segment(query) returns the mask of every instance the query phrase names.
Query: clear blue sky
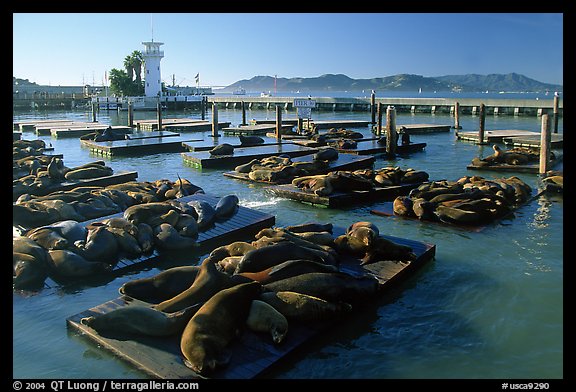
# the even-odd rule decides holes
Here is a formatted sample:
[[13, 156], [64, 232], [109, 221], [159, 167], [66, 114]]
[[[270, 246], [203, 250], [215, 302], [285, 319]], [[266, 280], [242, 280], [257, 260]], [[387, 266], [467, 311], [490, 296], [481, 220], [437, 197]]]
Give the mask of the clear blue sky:
[[201, 85], [224, 86], [259, 75], [286, 77], [314, 77], [329, 73], [346, 75], [352, 78], [383, 77], [403, 73], [431, 76], [455, 74], [503, 74], [515, 72], [545, 83], [563, 84], [563, 13], [266, 13], [13, 13], [13, 76], [41, 84], [62, 85], [101, 84], [105, 73], [113, 68], [123, 69], [123, 59], [133, 51], [145, 49], [141, 42], [151, 40], [163, 42], [164, 57], [161, 62], [162, 80], [171, 85], [173, 74], [178, 85], [195, 85], [194, 77], [199, 72]]

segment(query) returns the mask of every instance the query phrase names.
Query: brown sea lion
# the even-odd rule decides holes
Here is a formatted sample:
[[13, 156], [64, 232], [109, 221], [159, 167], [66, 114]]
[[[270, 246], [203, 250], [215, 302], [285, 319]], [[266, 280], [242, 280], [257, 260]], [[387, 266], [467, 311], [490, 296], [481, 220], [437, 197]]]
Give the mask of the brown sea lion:
[[264, 285], [266, 289], [274, 292], [287, 291], [291, 291], [309, 295], [323, 299], [327, 301], [341, 301], [354, 303], [354, 302], [365, 298], [374, 295], [377, 291], [379, 287], [378, 282], [374, 277], [368, 275], [360, 277], [356, 277], [343, 273], [325, 273], [315, 272], [303, 274], [293, 277], [280, 280]]
[[201, 200], [193, 200], [186, 203], [194, 208], [196, 212], [198, 217], [197, 222], [199, 231], [203, 231], [210, 227], [214, 222], [216, 218], [216, 211], [213, 206], [209, 203], [205, 201]]
[[411, 198], [407, 196], [399, 196], [394, 199], [393, 204], [393, 212], [397, 215], [411, 217], [415, 217], [413, 210], [413, 203]]
[[106, 263], [95, 261], [90, 261], [78, 254], [68, 250], [49, 250], [49, 262], [51, 267], [55, 273], [64, 278], [73, 278], [93, 276], [95, 274], [102, 273], [110, 271], [110, 265]]
[[330, 161], [338, 159], [338, 155], [339, 155], [337, 150], [331, 147], [323, 147], [325, 148], [321, 148], [318, 152], [313, 155], [313, 160], [318, 161]]
[[154, 248], [154, 240], [155, 236], [152, 227], [146, 223], [138, 223], [137, 226], [137, 240], [144, 254], [152, 252]]
[[56, 231], [49, 227], [42, 227], [40, 228], [33, 229], [26, 233], [27, 237], [34, 241], [45, 249], [49, 250], [56, 249], [65, 249], [70, 245], [69, 241]]
[[406, 245], [398, 244], [379, 235], [374, 241], [372, 245], [368, 249], [360, 264], [363, 265], [382, 260], [388, 260], [411, 261], [416, 260], [417, 256], [413, 252], [412, 248]]
[[258, 299], [271, 305], [288, 319], [304, 322], [326, 321], [327, 320], [338, 318], [351, 311], [352, 307], [350, 304], [343, 302], [330, 302], [317, 297], [295, 292], [285, 291], [278, 292], [263, 292]]
[[113, 170], [109, 167], [96, 165], [96, 166], [70, 169], [65, 175], [65, 179], [71, 181], [83, 179], [90, 179], [109, 176], [113, 174]]
[[120, 294], [129, 296], [150, 303], [155, 303], [164, 301], [174, 297], [190, 287], [193, 283], [199, 272], [200, 266], [179, 266], [170, 268], [151, 277], [137, 279], [124, 283], [119, 289]]
[[109, 264], [114, 264], [118, 257], [119, 245], [115, 235], [111, 232], [107, 230], [106, 226], [101, 224], [99, 221], [90, 225], [85, 242], [81, 241], [77, 241], [75, 244], [77, 252], [89, 261], [103, 261]]
[[239, 135], [239, 139], [242, 146], [252, 146], [262, 144], [265, 142], [264, 139], [258, 136], [249, 136]]
[[165, 214], [169, 211], [174, 209], [174, 207], [168, 203], [164, 202], [150, 202], [152, 203], [136, 204], [131, 206], [126, 209], [123, 213], [123, 217], [127, 220], [136, 225], [140, 223], [148, 223], [149, 220], [158, 216]]
[[19, 290], [32, 290], [41, 288], [48, 275], [48, 266], [45, 260], [39, 259], [32, 255], [24, 253], [13, 252], [13, 288]]
[[225, 288], [231, 287], [240, 283], [250, 282], [249, 278], [239, 276], [231, 276], [218, 270], [213, 260], [206, 258], [202, 263], [195, 279], [191, 286], [182, 292], [171, 298], [163, 301], [155, 305], [155, 309], [166, 312], [173, 312], [179, 310], [197, 303], [202, 303], [206, 301], [216, 293]]
[[218, 262], [218, 266], [220, 269], [228, 274], [232, 275], [236, 269], [238, 264], [242, 258], [244, 256], [228, 256]]
[[242, 332], [249, 314], [252, 301], [260, 295], [263, 287], [257, 282], [241, 284], [220, 291], [206, 301], [190, 320], [183, 331], [180, 344], [181, 351], [185, 359], [185, 364], [198, 374], [203, 375], [215, 370], [219, 366], [226, 365], [230, 360], [224, 356], [224, 349]]
[[115, 332], [151, 336], [170, 336], [181, 332], [192, 317], [201, 306], [198, 304], [177, 312], [171, 313], [165, 313], [146, 306], [138, 306], [136, 305], [117, 308], [107, 313], [99, 314], [82, 318], [79, 322], [95, 330], [102, 335]]
[[239, 165], [235, 167], [234, 171], [240, 173], [250, 173], [250, 170], [251, 172], [253, 166], [260, 163], [261, 162], [257, 159], [254, 159], [249, 162], [245, 164]]
[[181, 235], [173, 226], [167, 223], [162, 223], [154, 229], [155, 236], [154, 241], [155, 244], [158, 248], [166, 250], [177, 250], [190, 249], [197, 246], [197, 241], [193, 238]]
[[288, 332], [288, 321], [285, 316], [269, 304], [260, 300], [254, 299], [251, 304], [249, 313], [246, 322], [249, 329], [255, 332], [271, 334], [272, 340], [275, 344], [279, 344], [283, 342]]
[[231, 216], [237, 211], [239, 200], [237, 196], [232, 194], [220, 198], [215, 207], [216, 218], [226, 218]]
[[251, 250], [257, 249], [249, 243], [241, 241], [237, 241], [226, 245], [224, 245], [214, 249], [208, 256], [216, 262], [230, 256], [242, 256]]
[[335, 266], [308, 260], [288, 260], [277, 265], [258, 272], [242, 272], [238, 274], [264, 284], [291, 277], [300, 275], [304, 273], [317, 272], [337, 272], [338, 268]]
[[223, 143], [223, 144], [218, 145], [213, 148], [209, 151], [210, 155], [219, 156], [228, 155], [232, 155], [234, 151], [234, 147], [231, 145], [227, 143]]
[[305, 223], [303, 224], [286, 226], [285, 229], [290, 231], [294, 233], [311, 232], [321, 232], [325, 231], [331, 233], [333, 229], [333, 224], [331, 223], [321, 224], [323, 223], [310, 222], [312, 223]]

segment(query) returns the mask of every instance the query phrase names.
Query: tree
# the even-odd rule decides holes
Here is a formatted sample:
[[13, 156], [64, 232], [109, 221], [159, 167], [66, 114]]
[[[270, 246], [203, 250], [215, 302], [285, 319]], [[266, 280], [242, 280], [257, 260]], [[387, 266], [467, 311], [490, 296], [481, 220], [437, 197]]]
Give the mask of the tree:
[[144, 85], [141, 78], [141, 74], [143, 59], [142, 53], [138, 51], [133, 51], [132, 53], [124, 58], [123, 64], [126, 70], [112, 69], [109, 74], [111, 93], [122, 96], [140, 96], [144, 94]]
[[128, 76], [130, 80], [133, 80], [133, 74], [134, 76], [133, 67], [133, 61], [132, 56], [129, 55], [125, 57], [124, 62], [123, 64], [126, 70]]
[[141, 77], [142, 71], [142, 65], [144, 61], [143, 54], [139, 51], [133, 51], [131, 55], [132, 61], [132, 65], [134, 73], [136, 80], [135, 78], [136, 83], [141, 83], [142, 81]]

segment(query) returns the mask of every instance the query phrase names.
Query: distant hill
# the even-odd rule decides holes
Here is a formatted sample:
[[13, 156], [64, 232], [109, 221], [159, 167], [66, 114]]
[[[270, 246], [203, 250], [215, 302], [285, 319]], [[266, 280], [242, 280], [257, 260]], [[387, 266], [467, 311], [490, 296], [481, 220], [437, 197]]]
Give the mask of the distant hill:
[[[421, 89], [425, 91], [519, 91], [532, 92], [549, 90], [554, 91], [562, 91], [562, 86], [542, 83], [518, 74], [505, 74], [477, 75], [473, 74], [463, 75], [449, 75], [437, 77], [425, 77], [420, 75], [404, 74], [368, 79], [354, 79], [342, 74], [326, 74], [318, 77], [304, 78], [276, 78], [276, 91], [359, 91], [363, 90], [414, 91]], [[242, 88], [248, 91], [274, 91], [274, 76], [255, 76], [255, 77], [238, 81], [224, 88], [223, 91], [231, 91]]]

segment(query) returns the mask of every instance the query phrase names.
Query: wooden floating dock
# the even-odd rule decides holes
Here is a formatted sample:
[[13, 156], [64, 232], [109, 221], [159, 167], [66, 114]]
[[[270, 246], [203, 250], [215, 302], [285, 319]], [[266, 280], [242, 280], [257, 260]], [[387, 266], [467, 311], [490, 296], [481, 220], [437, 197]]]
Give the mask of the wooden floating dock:
[[[515, 147], [525, 147], [539, 149], [541, 142], [541, 134], [525, 136], [504, 137], [503, 141], [505, 145]], [[550, 145], [552, 149], [563, 149], [563, 134], [559, 134], [551, 133], [551, 141]]]
[[419, 186], [421, 183], [410, 184], [382, 187], [376, 187], [371, 190], [365, 191], [335, 192], [326, 196], [318, 196], [312, 192], [303, 190], [291, 184], [272, 186], [265, 188], [278, 196], [292, 200], [310, 204], [317, 206], [324, 206], [330, 208], [342, 208], [364, 203], [379, 201], [389, 201], [393, 200], [398, 196], [406, 195], [413, 189]]
[[[507, 164], [503, 163], [483, 166], [477, 166], [473, 164], [468, 165], [466, 169], [473, 170], [500, 171], [509, 172], [517, 172], [537, 174], [539, 173], [539, 161], [531, 164], [525, 165], [515, 165]], [[562, 151], [553, 151], [557, 159], [550, 160], [549, 170], [553, 168], [557, 165], [563, 160], [563, 156]]]
[[62, 126], [66, 124], [74, 123], [76, 121], [70, 120], [60, 120], [49, 119], [45, 120], [35, 120], [15, 122], [14, 121], [13, 126], [14, 130], [18, 129], [20, 132], [29, 131], [34, 131], [36, 126], [51, 124]]
[[[230, 127], [222, 128], [223, 133], [226, 135], [266, 135], [267, 133], [276, 129], [276, 125], [262, 124], [255, 125], [249, 125], [234, 127]], [[287, 131], [291, 131], [294, 125], [287, 124], [283, 122], [281, 128], [282, 132]]]
[[[162, 118], [161, 121], [163, 127], [168, 125], [187, 124], [197, 124], [210, 123], [206, 120], [187, 118]], [[158, 131], [158, 123], [157, 119], [148, 119], [146, 120], [135, 120], [134, 123], [135, 127], [139, 130], [146, 131]]]
[[16, 201], [18, 197], [25, 193], [29, 193], [38, 196], [43, 196], [56, 191], [67, 191], [82, 186], [105, 186], [124, 183], [135, 180], [138, 176], [137, 171], [121, 171], [111, 175], [102, 177], [87, 179], [83, 179], [75, 181], [68, 181], [43, 188], [36, 188], [33, 193], [31, 189], [26, 192], [18, 193], [13, 192], [13, 201]]
[[[275, 119], [262, 119], [258, 120], [256, 119], [252, 119], [249, 121], [250, 125], [273, 124], [277, 124]], [[297, 118], [291, 119], [293, 118], [282, 118], [282, 123], [290, 125], [295, 126], [299, 123]]]
[[[108, 125], [100, 125], [96, 126], [79, 126], [69, 127], [55, 128], [51, 128], [50, 131], [51, 136], [55, 138], [74, 137], [78, 137], [89, 134], [94, 133], [99, 130], [104, 130], [108, 128]], [[122, 133], [127, 134], [131, 132], [132, 128], [125, 126], [111, 126], [112, 130], [113, 130], [117, 133]]]
[[[182, 132], [210, 132], [212, 129], [212, 123], [207, 121], [199, 122], [187, 123], [179, 123], [162, 125], [162, 129], [166, 130]], [[222, 122], [218, 121], [218, 129], [222, 129], [230, 126], [231, 122]], [[157, 129], [157, 125], [155, 128]]]
[[[336, 149], [340, 153], [358, 155], [378, 155], [387, 154], [385, 146], [379, 144], [375, 141], [364, 141], [360, 140], [358, 148], [354, 149]], [[427, 143], [411, 143], [407, 145], [400, 145], [396, 146], [396, 154], [401, 155], [421, 151], [426, 147]], [[359, 146], [361, 142], [363, 145]]]
[[[515, 137], [540, 137], [540, 133], [531, 131], [521, 130], [491, 130], [484, 132], [484, 142], [491, 143], [498, 142], [502, 142], [504, 138]], [[478, 132], [457, 132], [456, 135], [459, 140], [471, 141], [476, 143], [479, 141], [479, 137]]]
[[[287, 145], [292, 143], [290, 142], [275, 141], [273, 142], [266, 142], [261, 144], [253, 145], [231, 144], [235, 148], [251, 148], [265, 146], [270, 146]], [[183, 143], [184, 146], [188, 151], [193, 152], [209, 151], [219, 144], [201, 145], [192, 145], [185, 143]]]
[[47, 136], [51, 135], [51, 130], [57, 128], [69, 128], [73, 129], [78, 128], [93, 128], [95, 133], [95, 129], [104, 129], [108, 127], [108, 125], [97, 122], [70, 122], [68, 123], [47, 123], [36, 125], [34, 127], [34, 131], [36, 135], [41, 136]]
[[322, 129], [337, 128], [360, 127], [365, 127], [369, 125], [371, 121], [353, 120], [310, 120], [309, 125], [307, 120], [303, 122], [303, 128], [307, 129], [308, 127], [311, 128]]
[[[146, 305], [148, 304], [125, 296], [111, 300], [65, 319], [69, 328], [76, 331], [106, 350], [110, 351], [154, 378], [165, 379], [183, 379], [198, 378], [197, 374], [184, 365], [180, 347], [180, 334], [168, 337], [158, 337], [127, 335], [102, 336], [92, 329], [80, 323], [81, 318], [106, 313], [125, 306]], [[285, 356], [323, 332], [337, 327], [360, 310], [353, 309], [349, 315], [337, 321], [328, 321], [312, 323], [301, 323], [291, 320], [286, 340], [281, 345], [273, 345], [268, 335], [257, 334], [247, 329], [240, 337], [227, 348], [233, 353], [227, 366], [219, 369], [210, 377], [216, 379], [252, 379], [282, 360]], [[396, 286], [413, 274], [435, 256], [436, 245], [397, 237], [383, 235], [387, 239], [403, 245], [411, 246], [417, 258], [411, 262], [380, 261], [361, 267], [358, 262], [345, 262], [340, 265], [341, 271], [354, 275], [366, 273], [378, 278], [380, 289], [377, 295], [383, 295], [391, 288]], [[335, 228], [334, 236], [345, 233], [343, 228]]]
[[[206, 249], [212, 246], [218, 246], [255, 235], [259, 231], [265, 228], [272, 227], [275, 223], [275, 216], [239, 205], [236, 213], [229, 218], [221, 221], [216, 221], [213, 226], [206, 230], [199, 232], [196, 240], [197, 246], [191, 251], [195, 252]], [[131, 258], [121, 257], [113, 268], [113, 271], [119, 271], [142, 263], [146, 263], [156, 259], [163, 253], [155, 248], [152, 253], [135, 258]], [[192, 200], [198, 200], [205, 201], [214, 206], [218, 202], [219, 198], [210, 195], [200, 194], [195, 194], [176, 199], [179, 201], [186, 203]], [[108, 218], [124, 216], [122, 212], [108, 216], [100, 217], [80, 223], [84, 226], [94, 222], [98, 222]]]
[[212, 156], [208, 151], [189, 152], [181, 154], [184, 162], [191, 166], [199, 168], [233, 168], [236, 166], [247, 163], [254, 159], [260, 159], [277, 155], [286, 155], [292, 157], [296, 157], [316, 153], [318, 149], [304, 147], [288, 143], [284, 143], [276, 145], [259, 146], [253, 147], [244, 147], [235, 149], [233, 155]]
[[[442, 132], [450, 132], [452, 125], [424, 124], [396, 124], [396, 131], [399, 131], [401, 127], [404, 127], [407, 134], [413, 135], [414, 134], [424, 134]], [[385, 131], [382, 132], [385, 134]]]
[[[327, 169], [317, 174], [325, 174], [332, 171], [351, 171], [373, 167], [375, 159], [373, 156], [368, 157], [364, 157], [349, 155], [340, 155], [337, 160], [329, 162]], [[223, 175], [235, 179], [254, 183], [258, 183], [270, 185], [275, 185], [291, 183], [292, 179], [276, 182], [272, 182], [260, 180], [254, 180], [250, 179], [247, 173], [239, 173], [235, 171], [222, 173]], [[313, 158], [312, 154], [291, 159], [294, 162], [311, 162]]]
[[109, 157], [110, 156], [125, 155], [150, 154], [172, 152], [181, 152], [186, 150], [182, 142], [186, 142], [203, 141], [203, 139], [194, 139], [171, 136], [167, 138], [160, 136], [144, 138], [136, 138], [128, 140], [107, 141], [103, 142], [96, 142], [92, 140], [79, 140], [82, 146], [89, 149], [92, 154]]

